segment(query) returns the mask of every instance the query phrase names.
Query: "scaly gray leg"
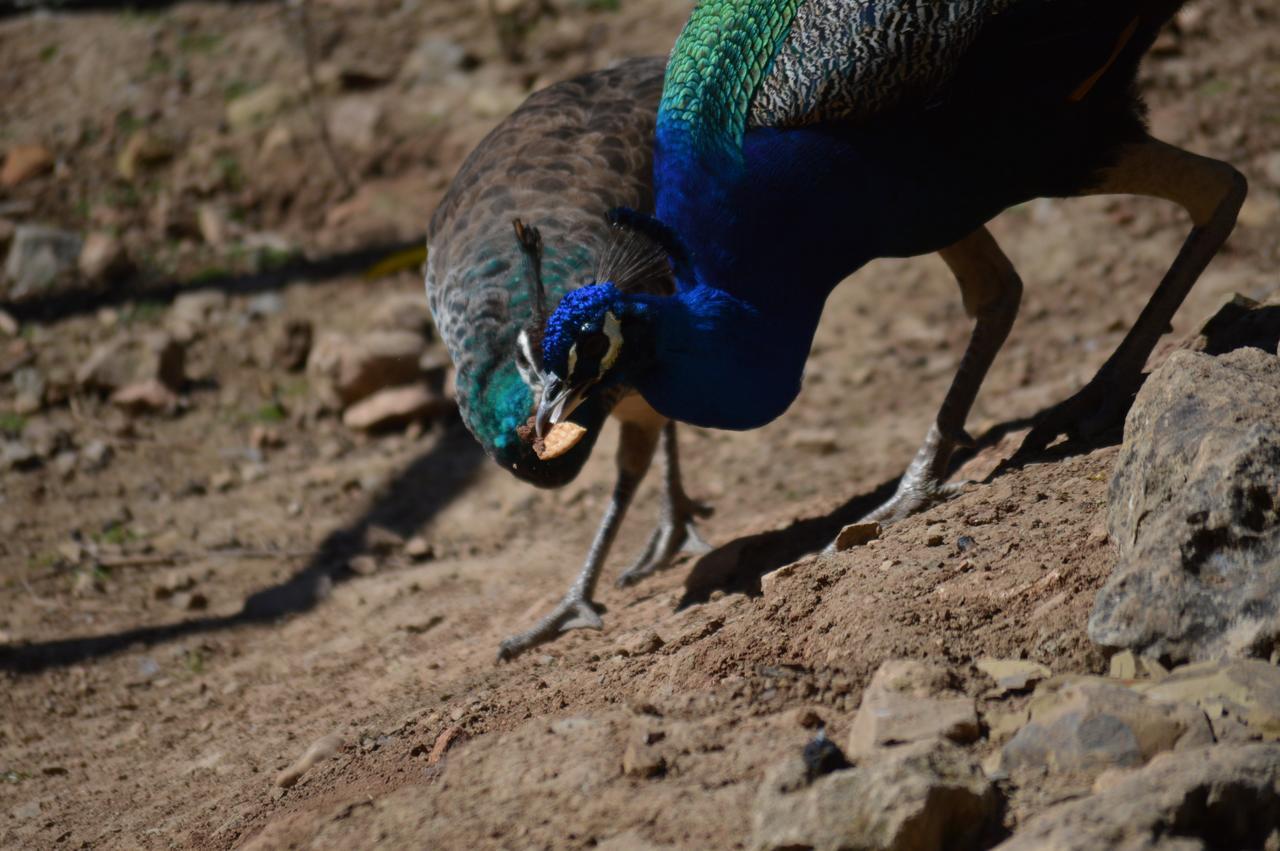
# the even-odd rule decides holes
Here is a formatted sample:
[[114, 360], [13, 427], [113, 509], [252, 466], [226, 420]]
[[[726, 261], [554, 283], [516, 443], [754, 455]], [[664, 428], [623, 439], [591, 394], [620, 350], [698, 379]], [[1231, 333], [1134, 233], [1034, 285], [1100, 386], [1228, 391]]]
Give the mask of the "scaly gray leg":
[[1194, 226], [1168, 272], [1118, 348], [1082, 390], [1047, 413], [1029, 434], [1020, 451], [1041, 451], [1061, 434], [1088, 439], [1122, 423], [1141, 380], [1146, 361], [1188, 293], [1231, 232], [1247, 192], [1247, 181], [1236, 169], [1223, 162], [1196, 155], [1150, 138], [1123, 149], [1115, 165], [1103, 173], [1100, 183], [1081, 195], [1124, 194], [1151, 196], [1173, 201], [1188, 211]]
[[630, 586], [666, 567], [681, 552], [703, 553], [711, 549], [698, 533], [695, 523], [697, 518], [710, 516], [711, 508], [690, 498], [683, 489], [679, 463], [676, 427], [674, 422], [668, 421], [662, 431], [662, 444], [665, 461], [663, 502], [659, 522], [640, 557], [617, 581], [618, 588]]
[[954, 450], [958, 445], [974, 445], [964, 427], [967, 416], [990, 366], [1006, 339], [1015, 320], [1021, 299], [1022, 283], [1014, 267], [984, 226], [940, 253], [958, 280], [967, 313], [976, 319], [973, 333], [937, 418], [913, 461], [901, 479], [893, 497], [863, 518], [863, 522], [892, 523], [955, 494], [962, 485], [945, 485], [947, 465]]
[[593, 601], [593, 597], [600, 573], [610, 549], [636, 491], [647, 471], [656, 448], [661, 429], [651, 425], [623, 421], [617, 453], [618, 475], [610, 503], [605, 512], [583, 566], [573, 584], [557, 606], [530, 629], [501, 641], [498, 660], [508, 660], [535, 646], [553, 639], [564, 632], [579, 628], [602, 629], [603, 623]]

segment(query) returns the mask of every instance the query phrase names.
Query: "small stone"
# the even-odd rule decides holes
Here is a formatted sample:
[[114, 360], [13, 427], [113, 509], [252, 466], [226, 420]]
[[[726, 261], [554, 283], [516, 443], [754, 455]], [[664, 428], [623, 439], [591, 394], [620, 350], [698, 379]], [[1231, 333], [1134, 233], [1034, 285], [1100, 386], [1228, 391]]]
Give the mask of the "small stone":
[[868, 754], [881, 747], [942, 738], [961, 743], [972, 742], [978, 738], [980, 731], [974, 700], [948, 687], [951, 674], [943, 668], [914, 660], [890, 660], [883, 663], [873, 676], [863, 695], [862, 702], [849, 732], [848, 750], [851, 755]]
[[38, 467], [40, 463], [40, 457], [24, 443], [16, 440], [0, 440], [0, 469], [30, 470]]
[[1005, 660], [985, 657], [975, 662], [975, 667], [996, 681], [996, 691], [999, 695], [1027, 690], [1037, 683], [1050, 677], [1052, 673], [1047, 666], [1027, 660]]
[[137, 337], [125, 334], [97, 347], [76, 371], [76, 381], [82, 388], [110, 394], [128, 385], [155, 381], [172, 391], [180, 390], [186, 382], [185, 369], [185, 348], [167, 332], [153, 332]]
[[290, 106], [293, 100], [293, 94], [283, 85], [270, 83], [234, 99], [227, 104], [226, 115], [228, 124], [234, 131], [242, 131], [266, 122], [282, 112]]
[[133, 415], [156, 413], [173, 413], [178, 407], [178, 397], [163, 383], [153, 378], [124, 386], [111, 395], [110, 400], [112, 404]]
[[196, 214], [197, 227], [201, 237], [206, 244], [217, 247], [226, 243], [228, 236], [229, 221], [226, 211], [222, 206], [212, 203], [203, 203], [198, 206]]
[[838, 551], [844, 551], [861, 546], [879, 538], [881, 533], [881, 526], [877, 521], [867, 523], [856, 523], [844, 526], [838, 535], [835, 542], [835, 546]]
[[365, 93], [339, 99], [329, 109], [328, 125], [330, 134], [336, 143], [360, 152], [369, 151], [377, 144], [384, 117], [383, 105]]
[[945, 541], [945, 537], [939, 533], [931, 533], [926, 539], [926, 545], [930, 547], [935, 547], [942, 546]]
[[55, 163], [55, 158], [47, 148], [37, 144], [21, 144], [10, 147], [6, 152], [3, 165], [0, 169], [0, 186], [7, 188], [15, 186], [23, 182], [51, 171]]
[[19, 324], [15, 318], [6, 311], [0, 309], [0, 335], [11, 337], [17, 336], [20, 330]]
[[651, 654], [662, 648], [664, 643], [660, 636], [653, 630], [643, 630], [625, 637], [617, 645], [619, 651], [623, 656], [636, 657]]
[[208, 607], [208, 599], [202, 592], [196, 591], [186, 591], [173, 594], [170, 601], [174, 607], [183, 610], [194, 611], [203, 610]]
[[343, 408], [361, 400], [380, 390], [414, 381], [419, 377], [419, 360], [426, 344], [418, 334], [400, 331], [378, 331], [354, 339], [338, 334], [328, 333], [320, 335], [311, 350], [307, 366], [313, 389], [324, 404], [333, 408]]
[[435, 340], [435, 328], [427, 302], [420, 292], [399, 293], [381, 300], [372, 313], [370, 319], [373, 328], [390, 331], [405, 331], [418, 335], [428, 342]]
[[157, 599], [167, 599], [180, 592], [192, 590], [196, 584], [196, 577], [187, 571], [168, 571], [159, 578], [152, 586], [153, 596]]
[[246, 305], [246, 313], [251, 318], [261, 318], [281, 313], [284, 309], [285, 305], [283, 297], [277, 292], [266, 292], [253, 296]]
[[404, 549], [405, 555], [414, 560], [425, 560], [429, 559], [435, 554], [432, 545], [424, 538], [420, 536], [413, 536], [406, 543]]
[[181, 294], [175, 298], [169, 311], [169, 323], [182, 323], [198, 330], [206, 327], [218, 316], [226, 312], [229, 300], [225, 292], [218, 290], [203, 290]]
[[117, 158], [117, 173], [124, 179], [131, 182], [137, 178], [142, 170], [159, 165], [171, 159], [176, 151], [172, 141], [164, 136], [146, 128], [141, 128], [132, 134], [121, 150]]
[[230, 471], [224, 470], [212, 475], [210, 479], [210, 488], [216, 492], [226, 492], [236, 485], [236, 475]]
[[305, 751], [301, 757], [277, 776], [275, 780], [275, 786], [282, 788], [289, 788], [295, 785], [308, 770], [320, 762], [335, 756], [343, 746], [343, 739], [339, 734], [334, 733], [317, 740]]
[[86, 470], [95, 471], [103, 469], [110, 461], [112, 454], [112, 449], [110, 445], [100, 439], [96, 439], [91, 441], [82, 448], [81, 455]]
[[109, 233], [94, 231], [86, 237], [78, 259], [78, 267], [82, 276], [88, 281], [95, 282], [116, 280], [130, 272], [130, 264], [124, 248], [119, 239]]
[[463, 69], [470, 60], [466, 49], [458, 43], [437, 37], [430, 37], [421, 42], [410, 54], [400, 71], [400, 77], [412, 84], [422, 85], [439, 83]]
[[361, 576], [370, 576], [376, 573], [379, 567], [379, 562], [375, 557], [368, 555], [360, 555], [350, 559], [347, 564], [348, 568], [354, 573]]
[[15, 231], [6, 261], [4, 276], [11, 284], [9, 294], [10, 298], [23, 298], [32, 295], [69, 276], [77, 266], [83, 243], [79, 234], [39, 225], [20, 225]]
[[378, 553], [385, 554], [402, 549], [405, 544], [404, 538], [394, 531], [383, 526], [372, 524], [365, 530], [364, 541], [366, 549]]
[[380, 391], [348, 408], [343, 416], [343, 424], [350, 428], [363, 431], [371, 431], [403, 426], [414, 420], [431, 419], [444, 413], [452, 407], [452, 402], [433, 393], [421, 385], [413, 384]]

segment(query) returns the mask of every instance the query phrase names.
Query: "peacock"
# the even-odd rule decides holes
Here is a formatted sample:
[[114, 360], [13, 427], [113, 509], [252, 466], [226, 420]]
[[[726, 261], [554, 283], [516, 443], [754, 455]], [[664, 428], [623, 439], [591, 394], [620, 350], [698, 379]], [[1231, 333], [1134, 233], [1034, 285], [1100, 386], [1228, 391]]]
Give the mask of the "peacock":
[[[634, 388], [655, 411], [672, 420], [723, 430], [757, 428], [781, 415], [795, 399], [824, 303], [836, 284], [873, 259], [939, 253], [952, 270], [974, 327], [956, 374], [922, 445], [889, 500], [864, 519], [889, 524], [950, 496], [960, 485], [946, 483], [948, 461], [957, 447], [974, 444], [964, 424], [985, 375], [1015, 321], [1022, 293], [1020, 277], [985, 225], [1004, 209], [1035, 198], [1128, 193], [1165, 199], [1184, 207], [1194, 224], [1177, 257], [1125, 339], [1086, 386], [1040, 418], [1022, 447], [1034, 453], [1064, 434], [1089, 441], [1121, 420], [1141, 379], [1144, 363], [1194, 282], [1229, 236], [1248, 188], [1244, 177], [1228, 164], [1191, 153], [1150, 137], [1135, 80], [1140, 61], [1182, 2], [1157, 0], [702, 0], [693, 11], [670, 56], [657, 122], [655, 160], [656, 215], [633, 211], [614, 216], [665, 251], [677, 282], [674, 296], [642, 292], [603, 278], [566, 296], [549, 317], [543, 338], [544, 390], [535, 424], [544, 432], [616, 385]], [[609, 336], [614, 354], [607, 362], [581, 355], [584, 340]]]
[[625, 513], [660, 443], [665, 460], [664, 497], [659, 523], [640, 557], [618, 582], [627, 585], [666, 565], [680, 551], [706, 548], [693, 523], [709, 510], [686, 495], [681, 480], [675, 426], [619, 381], [573, 410], [576, 442], [558, 457], [541, 456], [523, 430], [544, 390], [540, 341], [550, 309], [572, 288], [604, 278], [625, 281], [629, 289], [658, 294], [674, 291], [666, 259], [608, 215], [615, 208], [652, 210], [652, 158], [654, 125], [662, 84], [664, 59], [646, 57], [557, 84], [536, 93], [483, 139], [462, 165], [432, 217], [428, 231], [426, 289], [433, 316], [454, 363], [457, 399], [464, 423], [496, 463], [538, 487], [558, 487], [572, 480], [582, 467], [607, 416], [621, 420], [616, 485], [579, 577], [563, 603], [534, 627], [501, 643], [500, 658], [509, 658], [570, 628], [602, 626], [599, 613], [590, 598]]

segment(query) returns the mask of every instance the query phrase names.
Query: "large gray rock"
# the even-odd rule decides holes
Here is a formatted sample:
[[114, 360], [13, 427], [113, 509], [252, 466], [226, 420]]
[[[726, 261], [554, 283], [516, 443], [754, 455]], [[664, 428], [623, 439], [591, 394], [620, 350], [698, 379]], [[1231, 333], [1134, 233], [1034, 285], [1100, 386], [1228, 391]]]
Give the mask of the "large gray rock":
[[1013, 837], [997, 847], [997, 851], [1095, 851], [1102, 848], [1129, 851], [1199, 851], [1203, 849], [1258, 849], [1274, 847], [1267, 841], [1280, 826], [1280, 746], [1271, 745], [1214, 746], [1158, 756], [1146, 767], [1097, 794], [1054, 807], [1026, 823]]
[[1150, 700], [1118, 682], [1098, 677], [1052, 679], [1038, 687], [1029, 705], [1030, 720], [1003, 748], [1000, 768], [1012, 771], [1031, 769], [1093, 777], [1110, 768], [1139, 767], [1161, 751], [1211, 744], [1215, 740], [1204, 713], [1188, 704]]
[[860, 849], [864, 851], [960, 851], [976, 847], [993, 820], [998, 818], [1000, 797], [971, 757], [955, 745], [935, 740], [884, 750], [860, 765], [826, 774], [809, 782], [804, 763], [798, 756], [770, 769], [758, 793], [753, 812], [753, 848], [762, 851], [805, 848], [821, 851]]
[[1116, 570], [1098, 595], [1089, 624], [1089, 636], [1102, 646], [1126, 648], [1171, 662], [1269, 654], [1280, 633], [1280, 358], [1259, 348], [1242, 348], [1216, 357], [1195, 351], [1177, 351], [1148, 378], [1127, 418], [1123, 447], [1110, 488], [1109, 528], [1121, 555]]

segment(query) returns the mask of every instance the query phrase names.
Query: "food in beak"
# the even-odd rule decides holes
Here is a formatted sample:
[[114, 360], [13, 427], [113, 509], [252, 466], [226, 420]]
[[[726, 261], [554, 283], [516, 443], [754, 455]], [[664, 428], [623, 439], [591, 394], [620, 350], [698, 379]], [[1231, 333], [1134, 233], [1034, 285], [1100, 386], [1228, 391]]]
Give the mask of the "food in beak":
[[535, 418], [531, 416], [528, 422], [517, 429], [520, 438], [531, 445], [540, 460], [551, 460], [564, 454], [574, 447], [586, 433], [587, 429], [579, 424], [569, 421], [563, 421], [554, 425], [544, 437], [537, 437], [534, 426]]

